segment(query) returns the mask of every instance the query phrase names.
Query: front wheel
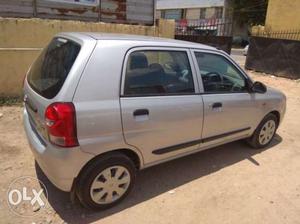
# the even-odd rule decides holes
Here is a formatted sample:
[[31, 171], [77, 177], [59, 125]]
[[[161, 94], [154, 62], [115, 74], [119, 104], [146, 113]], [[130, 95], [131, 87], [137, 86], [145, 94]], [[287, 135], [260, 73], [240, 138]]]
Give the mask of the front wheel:
[[89, 166], [80, 176], [79, 180], [77, 184], [77, 194], [80, 201], [84, 206], [89, 208], [103, 210], [111, 207], [117, 204], [123, 200], [128, 194], [132, 188], [135, 181], [136, 169], [133, 162], [126, 156], [120, 153], [114, 153], [112, 154], [103, 156]]
[[265, 147], [270, 144], [270, 143], [274, 137], [275, 134], [278, 126], [278, 121], [277, 117], [273, 114], [268, 114], [261, 122], [253, 134], [247, 141], [253, 148], [258, 149]]

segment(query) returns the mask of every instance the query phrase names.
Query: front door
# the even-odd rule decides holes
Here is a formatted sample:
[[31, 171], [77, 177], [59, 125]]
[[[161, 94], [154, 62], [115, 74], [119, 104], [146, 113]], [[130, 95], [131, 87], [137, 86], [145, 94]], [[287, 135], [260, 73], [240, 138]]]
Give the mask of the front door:
[[258, 118], [262, 117], [261, 110], [257, 107], [254, 93], [249, 93], [247, 78], [240, 69], [231, 62], [231, 59], [221, 54], [202, 51], [194, 51], [194, 59], [198, 65], [197, 72], [199, 77], [202, 81], [201, 90], [204, 103], [204, 123], [202, 135], [202, 139], [204, 146], [225, 141], [231, 139], [245, 137], [255, 129], [258, 122]]
[[194, 69], [190, 63], [191, 55], [188, 50], [165, 48], [137, 48], [130, 51], [126, 57], [122, 83], [121, 98], [120, 97], [124, 136], [127, 143], [139, 149], [142, 153], [146, 164], [150, 164], [191, 150], [195, 150], [199, 148], [202, 129], [203, 117], [203, 102], [199, 90]]

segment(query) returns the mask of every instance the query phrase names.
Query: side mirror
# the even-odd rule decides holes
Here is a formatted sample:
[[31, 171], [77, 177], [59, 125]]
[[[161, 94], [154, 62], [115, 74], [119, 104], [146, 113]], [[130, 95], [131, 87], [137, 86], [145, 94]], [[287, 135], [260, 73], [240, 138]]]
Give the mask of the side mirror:
[[267, 87], [262, 83], [257, 81], [256, 82], [255, 81], [251, 87], [251, 91], [255, 93], [260, 93], [262, 94], [266, 92], [267, 91]]

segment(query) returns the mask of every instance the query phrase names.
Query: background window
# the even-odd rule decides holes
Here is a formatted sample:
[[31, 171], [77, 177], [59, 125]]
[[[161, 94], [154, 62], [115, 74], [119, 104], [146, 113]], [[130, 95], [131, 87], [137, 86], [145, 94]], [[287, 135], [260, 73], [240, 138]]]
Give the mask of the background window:
[[164, 10], [164, 16], [163, 18], [167, 19], [171, 19], [178, 20], [182, 19], [183, 15], [183, 10], [181, 9], [170, 9], [168, 10]]
[[200, 19], [206, 19], [206, 8], [201, 8], [200, 11]]
[[200, 71], [202, 79], [205, 92], [242, 92], [246, 91], [246, 82], [244, 77], [237, 69], [232, 63], [222, 56], [208, 53], [202, 53], [199, 52], [195, 53], [197, 61]]
[[221, 19], [223, 16], [223, 8], [221, 7], [216, 7], [215, 10], [215, 16], [217, 19]]
[[137, 51], [130, 54], [127, 64], [126, 70], [124, 94], [127, 95], [155, 95], [178, 94], [185, 94], [194, 93], [194, 83], [188, 57], [186, 52], [178, 51], [160, 51], [149, 50], [145, 51]]

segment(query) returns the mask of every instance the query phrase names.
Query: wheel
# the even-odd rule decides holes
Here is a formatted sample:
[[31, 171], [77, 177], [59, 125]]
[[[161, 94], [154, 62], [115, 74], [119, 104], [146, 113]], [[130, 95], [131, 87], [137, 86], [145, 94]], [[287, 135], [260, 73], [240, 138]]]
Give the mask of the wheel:
[[276, 132], [278, 125], [278, 121], [277, 117], [273, 114], [268, 114], [261, 122], [258, 126], [254, 133], [247, 141], [253, 148], [258, 149], [265, 147], [270, 144]]
[[126, 155], [119, 153], [112, 153], [99, 158], [93, 163], [88, 166], [80, 175], [79, 179], [76, 186], [76, 192], [78, 197], [80, 201], [85, 207], [95, 209], [101, 210], [109, 208], [117, 204], [123, 200], [129, 193], [134, 185], [136, 174], [136, 169], [133, 162]]

